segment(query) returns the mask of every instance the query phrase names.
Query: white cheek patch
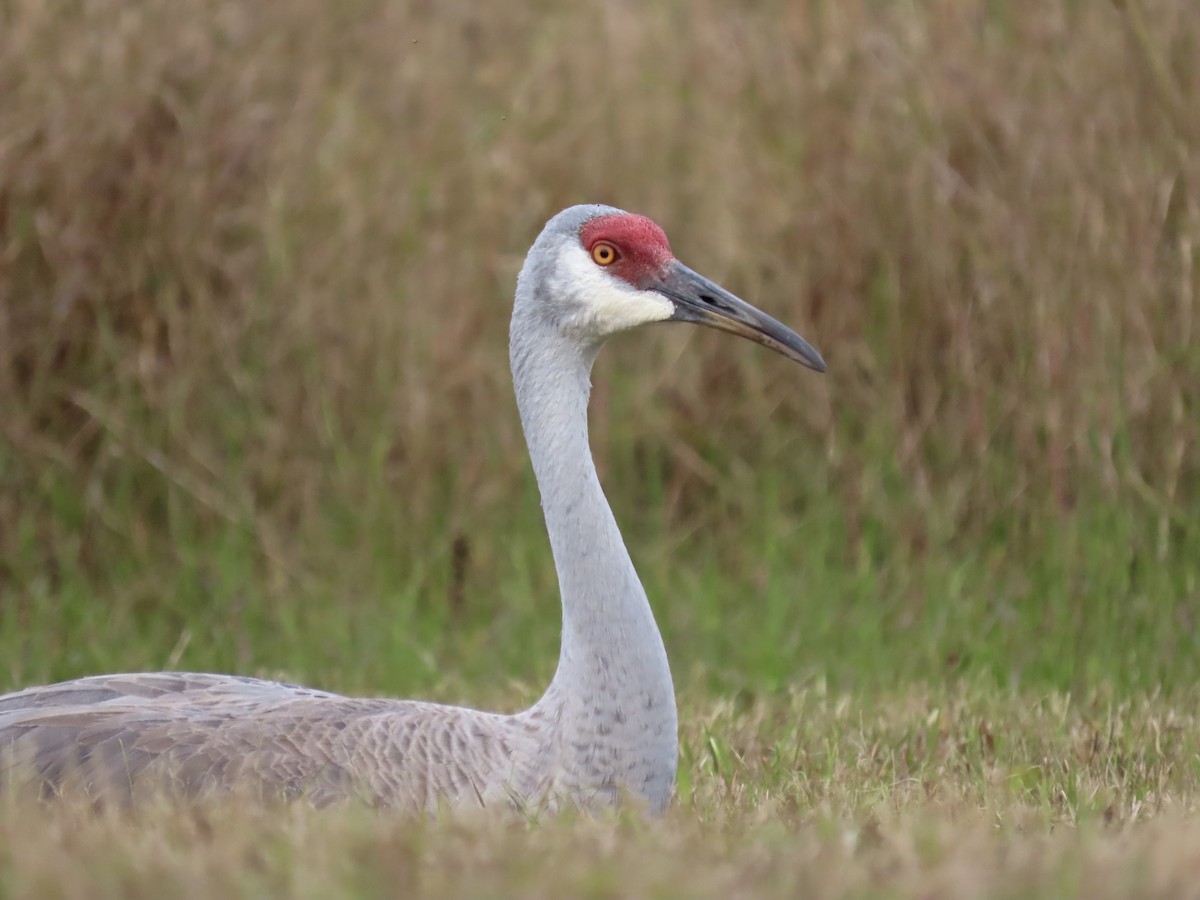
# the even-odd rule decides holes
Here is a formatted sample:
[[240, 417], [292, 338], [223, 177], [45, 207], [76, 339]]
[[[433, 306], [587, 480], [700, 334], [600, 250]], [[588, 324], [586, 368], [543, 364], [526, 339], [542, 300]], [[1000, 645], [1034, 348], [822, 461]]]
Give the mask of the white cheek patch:
[[596, 265], [582, 248], [568, 247], [561, 253], [554, 293], [570, 300], [564, 311], [567, 325], [573, 329], [596, 336], [606, 335], [645, 324], [669, 319], [674, 314], [674, 306], [667, 298], [653, 291], [640, 291], [628, 286]]

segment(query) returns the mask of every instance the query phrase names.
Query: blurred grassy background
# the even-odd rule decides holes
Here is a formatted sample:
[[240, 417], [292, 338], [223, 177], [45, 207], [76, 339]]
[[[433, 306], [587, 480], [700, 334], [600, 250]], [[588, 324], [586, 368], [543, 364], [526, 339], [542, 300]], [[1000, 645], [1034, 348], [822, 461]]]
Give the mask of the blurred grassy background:
[[824, 352], [831, 371], [822, 379], [728, 336], [665, 327], [612, 342], [594, 375], [593, 442], [607, 490], [656, 608], [684, 697], [819, 682], [850, 690], [960, 681], [1059, 689], [1173, 690], [1200, 677], [1200, 302], [1200, 117], [1200, 19], [1189, 2], [701, 2], [491, 5], [457, 2], [166, 0], [60, 3], [8, 0], [0, 13], [0, 687], [104, 671], [168, 667], [287, 675], [337, 690], [416, 694], [514, 707], [536, 695], [554, 669], [559, 623], [554, 575], [508, 381], [506, 326], [516, 269], [545, 218], [572, 202], [607, 202], [656, 217], [684, 261], [795, 327]]

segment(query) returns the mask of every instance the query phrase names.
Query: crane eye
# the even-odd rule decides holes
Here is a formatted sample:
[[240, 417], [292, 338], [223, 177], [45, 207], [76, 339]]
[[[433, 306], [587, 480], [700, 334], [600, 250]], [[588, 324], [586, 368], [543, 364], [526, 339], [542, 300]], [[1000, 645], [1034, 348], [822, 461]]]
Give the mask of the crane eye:
[[591, 248], [591, 255], [595, 263], [601, 266], [608, 266], [616, 262], [619, 257], [619, 253], [614, 245], [605, 241], [599, 241]]

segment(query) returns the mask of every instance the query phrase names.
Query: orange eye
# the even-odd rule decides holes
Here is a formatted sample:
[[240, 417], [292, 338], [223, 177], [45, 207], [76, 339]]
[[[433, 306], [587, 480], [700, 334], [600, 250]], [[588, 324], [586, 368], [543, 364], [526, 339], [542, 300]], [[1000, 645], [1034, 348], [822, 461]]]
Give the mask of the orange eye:
[[591, 254], [594, 262], [601, 266], [609, 266], [618, 260], [619, 254], [615, 246], [605, 241], [599, 241], [592, 247]]

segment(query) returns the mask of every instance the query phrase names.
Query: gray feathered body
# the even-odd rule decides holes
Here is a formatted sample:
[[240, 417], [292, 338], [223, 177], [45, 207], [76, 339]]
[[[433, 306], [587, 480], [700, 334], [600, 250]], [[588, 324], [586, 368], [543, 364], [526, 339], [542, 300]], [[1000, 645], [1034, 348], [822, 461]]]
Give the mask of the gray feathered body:
[[41, 792], [73, 792], [129, 803], [153, 791], [194, 799], [232, 791], [261, 800], [307, 798], [318, 806], [355, 797], [376, 806], [436, 811], [441, 806], [486, 805], [534, 798], [553, 791], [540, 758], [550, 746], [543, 724], [526, 716], [505, 716], [439, 704], [381, 699], [355, 699], [271, 681], [202, 674], [152, 673], [92, 677], [0, 696], [0, 764], [9, 787], [36, 787]]

